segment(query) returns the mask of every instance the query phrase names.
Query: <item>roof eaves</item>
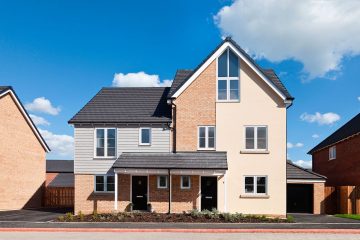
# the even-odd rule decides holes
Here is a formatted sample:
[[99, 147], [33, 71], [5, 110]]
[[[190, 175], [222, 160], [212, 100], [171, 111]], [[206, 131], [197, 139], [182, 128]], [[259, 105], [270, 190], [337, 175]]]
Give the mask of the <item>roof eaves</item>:
[[287, 164], [289, 164], [301, 170], [305, 171], [309, 173], [325, 179], [327, 179], [327, 177], [314, 172], [310, 170], [304, 168], [295, 164], [290, 160], [287, 160]]

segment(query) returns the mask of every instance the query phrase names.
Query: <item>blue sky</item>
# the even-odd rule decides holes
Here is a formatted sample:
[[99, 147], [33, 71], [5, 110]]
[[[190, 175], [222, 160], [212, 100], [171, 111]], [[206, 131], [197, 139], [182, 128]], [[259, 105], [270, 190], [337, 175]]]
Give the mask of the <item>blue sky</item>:
[[[348, 16], [348, 23], [340, 23], [336, 17], [321, 23], [310, 29], [306, 28], [295, 29], [300, 20], [307, 17], [300, 4], [291, 7], [300, 9], [291, 15], [277, 11], [279, 15], [275, 22], [271, 9], [277, 7], [268, 0], [266, 8], [262, 7], [263, 2], [242, 0], [234, 1], [214, 1], [27, 1], [1, 1], [0, 6], [0, 85], [12, 85], [31, 114], [37, 117], [40, 129], [54, 151], [47, 156], [53, 159], [71, 159], [73, 128], [66, 123], [101, 87], [117, 84], [122, 86], [135, 84], [133, 78], [140, 77], [139, 85], [150, 84], [160, 85], [172, 79], [177, 68], [192, 69], [221, 41], [223, 35], [231, 35], [245, 49], [256, 58], [261, 66], [274, 68], [291, 93], [296, 99], [293, 106], [288, 111], [288, 126], [289, 158], [295, 161], [311, 159], [306, 152], [360, 111], [360, 85], [358, 77], [360, 72], [360, 61], [358, 45], [359, 35], [351, 26], [358, 26], [359, 12], [352, 13], [354, 7], [334, 1], [333, 6], [324, 6], [333, 9], [335, 17], [337, 9]], [[319, 6], [309, 3], [309, 8], [318, 10]], [[348, 41], [345, 34], [349, 34], [356, 43]], [[333, 25], [331, 21], [336, 21], [340, 27], [328, 27]], [[319, 9], [316, 19], [324, 17]], [[251, 2], [255, 2], [258, 6], [251, 6]], [[258, 21], [267, 17], [269, 21]], [[302, 35], [294, 38], [297, 33]]]

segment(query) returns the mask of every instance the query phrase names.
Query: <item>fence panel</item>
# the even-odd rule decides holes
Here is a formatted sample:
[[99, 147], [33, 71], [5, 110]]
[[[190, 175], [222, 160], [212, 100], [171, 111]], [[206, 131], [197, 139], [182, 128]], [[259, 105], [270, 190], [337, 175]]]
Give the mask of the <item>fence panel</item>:
[[52, 207], [56, 208], [69, 207], [73, 207], [74, 205], [74, 188], [72, 187], [46, 187], [45, 190], [44, 198], [45, 207]]

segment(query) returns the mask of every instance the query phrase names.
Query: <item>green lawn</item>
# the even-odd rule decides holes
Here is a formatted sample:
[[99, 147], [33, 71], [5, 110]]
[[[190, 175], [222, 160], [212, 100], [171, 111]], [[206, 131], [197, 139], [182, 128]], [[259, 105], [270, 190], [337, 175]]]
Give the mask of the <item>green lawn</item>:
[[347, 218], [351, 219], [360, 220], [360, 214], [335, 214], [334, 216], [343, 218]]

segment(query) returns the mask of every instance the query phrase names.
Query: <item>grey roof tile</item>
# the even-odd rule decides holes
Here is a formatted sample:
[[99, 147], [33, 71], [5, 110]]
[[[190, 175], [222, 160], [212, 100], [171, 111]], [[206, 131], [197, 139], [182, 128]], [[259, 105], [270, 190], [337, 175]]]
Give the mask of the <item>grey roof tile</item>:
[[308, 152], [310, 154], [311, 154], [326, 147], [330, 146], [344, 139], [360, 133], [360, 113], [353, 118], [341, 127], [328, 137]]
[[204, 169], [221, 170], [225, 170], [228, 168], [227, 163], [227, 159], [226, 152], [178, 152], [176, 153], [122, 153], [119, 157], [115, 162], [113, 166], [115, 168], [128, 168], [151, 169]]
[[168, 98], [172, 98], [170, 97], [175, 93], [179, 86], [182, 86], [185, 81], [192, 75], [193, 71], [194, 70], [190, 70], [180, 69], [179, 71], [178, 69], [175, 75], [174, 79], [172, 83], [171, 88], [168, 94]]
[[74, 187], [74, 174], [72, 173], [59, 173], [48, 185], [48, 187]]
[[73, 173], [74, 171], [74, 161], [72, 160], [46, 160], [46, 172], [49, 173]]
[[68, 122], [72, 124], [81, 123], [160, 123], [171, 122], [171, 107], [167, 103], [167, 95], [170, 89], [171, 88], [155, 87], [114, 87], [112, 88], [103, 88]]
[[326, 178], [326, 177], [316, 173], [312, 171], [301, 167], [295, 164], [288, 160], [287, 163], [287, 179], [295, 179], [316, 180], [325, 180]]

